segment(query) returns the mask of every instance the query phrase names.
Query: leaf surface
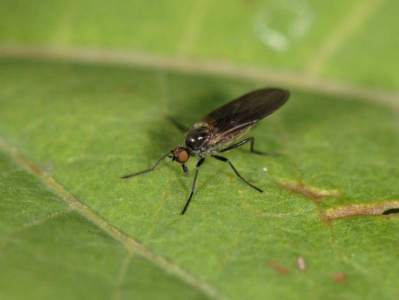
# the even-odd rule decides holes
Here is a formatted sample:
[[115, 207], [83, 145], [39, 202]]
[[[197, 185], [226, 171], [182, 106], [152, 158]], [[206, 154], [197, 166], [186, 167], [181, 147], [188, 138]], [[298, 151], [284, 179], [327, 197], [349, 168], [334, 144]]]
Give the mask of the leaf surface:
[[[195, 1], [119, 2], [118, 6], [108, 1], [42, 1], [37, 3], [21, 0], [0, 3], [0, 266], [0, 298], [11, 299], [69, 299], [276, 299], [398, 299], [399, 167], [398, 88], [397, 31], [394, 1], [296, 1], [304, 7], [295, 12], [296, 3], [286, 9], [283, 1]], [[258, 149], [281, 154], [263, 157], [251, 155], [246, 148], [226, 153], [244, 177], [264, 190], [263, 194], [253, 191], [237, 179], [226, 164], [208, 158], [200, 171], [198, 189], [186, 215], [179, 215], [190, 190], [195, 160], [189, 162], [191, 177], [184, 177], [179, 166], [169, 161], [164, 161], [155, 172], [123, 182], [120, 176], [147, 168], [163, 154], [184, 141], [184, 137], [168, 120], [169, 115], [189, 126], [215, 108], [251, 90], [276, 84], [291, 91], [291, 97], [283, 108], [259, 124], [252, 132]], [[285, 50], [273, 48], [263, 35], [271, 25], [287, 35], [295, 21], [307, 28], [300, 38], [291, 37]], [[312, 83], [314, 78], [333, 79], [320, 87]], [[269, 19], [268, 11], [281, 18]], [[380, 102], [389, 97], [390, 106]]]

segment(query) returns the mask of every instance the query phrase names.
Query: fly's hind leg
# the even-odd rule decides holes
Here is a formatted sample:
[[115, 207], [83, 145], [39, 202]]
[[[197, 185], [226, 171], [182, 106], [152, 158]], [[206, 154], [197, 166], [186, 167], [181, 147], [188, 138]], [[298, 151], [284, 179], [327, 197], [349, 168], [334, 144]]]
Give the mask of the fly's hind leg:
[[256, 150], [254, 147], [255, 142], [255, 138], [254, 137], [250, 137], [242, 140], [225, 148], [221, 150], [220, 151], [220, 152], [224, 152], [232, 150], [236, 148], [238, 148], [248, 143], [250, 143], [250, 152], [254, 154], [261, 155], [271, 155], [271, 153], [264, 152]]
[[262, 193], [263, 191], [263, 190], [257, 187], [244, 178], [235, 167], [229, 159], [223, 156], [216, 155], [212, 155], [215, 159], [228, 163], [231, 168], [238, 178], [240, 179], [249, 186], [257, 191]]

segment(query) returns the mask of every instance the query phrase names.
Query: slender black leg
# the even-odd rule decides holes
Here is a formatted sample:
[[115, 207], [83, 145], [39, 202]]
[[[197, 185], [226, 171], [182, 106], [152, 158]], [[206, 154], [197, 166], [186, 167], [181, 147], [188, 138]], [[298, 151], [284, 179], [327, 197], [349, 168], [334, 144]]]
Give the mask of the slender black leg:
[[170, 122], [180, 131], [183, 133], [187, 132], [189, 128], [178, 121], [172, 117], [170, 116], [167, 117]]
[[182, 216], [185, 213], [190, 203], [192, 198], [195, 191], [196, 183], [199, 171], [199, 169], [202, 164], [205, 160], [205, 158], [201, 158], [198, 162], [197, 161], [196, 168], [191, 191], [185, 205], [182, 211], [181, 212]]
[[250, 145], [250, 152], [255, 154], [262, 155], [268, 155], [268, 153], [259, 151], [254, 149], [255, 139], [254, 137], [250, 137], [242, 140], [223, 149], [219, 151], [221, 152], [225, 152], [242, 146], [248, 143], [249, 141]]
[[125, 179], [126, 179], [140, 175], [153, 171], [159, 164], [160, 162], [170, 155], [170, 152], [169, 152], [165, 154], [155, 162], [153, 166], [149, 168], [138, 172], [125, 175], [120, 178]]
[[189, 175], [189, 171], [186, 165], [183, 163], [182, 166], [183, 171], [185, 176], [188, 176]]
[[211, 155], [215, 158], [221, 161], [226, 162], [228, 163], [236, 175], [243, 181], [248, 185], [259, 192], [263, 192], [264, 191], [249, 182], [243, 177], [242, 177], [238, 171], [231, 162], [228, 158], [221, 156], [215, 155]]

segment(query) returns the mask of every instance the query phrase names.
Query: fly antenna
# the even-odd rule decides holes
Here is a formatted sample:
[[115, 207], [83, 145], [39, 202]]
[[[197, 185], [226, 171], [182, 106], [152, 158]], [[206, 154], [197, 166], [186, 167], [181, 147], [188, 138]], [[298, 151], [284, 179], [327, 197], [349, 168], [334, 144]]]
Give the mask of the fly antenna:
[[168, 152], [158, 159], [150, 168], [137, 172], [129, 174], [122, 176], [121, 175], [121, 179], [127, 179], [140, 175], [147, 173], [148, 173], [155, 170], [155, 169], [160, 163], [162, 161], [167, 157], [170, 156], [170, 152]]

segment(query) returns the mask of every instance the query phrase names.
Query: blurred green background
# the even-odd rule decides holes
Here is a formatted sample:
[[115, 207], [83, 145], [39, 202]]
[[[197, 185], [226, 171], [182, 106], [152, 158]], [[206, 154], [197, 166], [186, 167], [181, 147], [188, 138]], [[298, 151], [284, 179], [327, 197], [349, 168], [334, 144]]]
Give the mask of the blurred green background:
[[380, 0], [361, 1], [357, 0], [332, 2], [305, 0], [281, 0], [259, 1], [253, 0], [231, 1], [115, 1], [18, 1], [1, 1], [0, 35], [3, 46], [51, 46], [122, 50], [153, 54], [161, 54], [167, 57], [218, 60], [281, 70], [295, 71], [359, 84], [369, 87], [378, 87], [397, 90], [399, 83], [397, 51], [399, 47], [397, 16], [398, 5], [396, 1]]
[[[318, 1], [314, 0], [166, 1], [60, 1], [1, 0], [0, 8], [0, 299], [7, 299], [304, 299], [398, 299], [399, 257], [398, 221], [399, 197], [399, 130], [398, 126], [399, 88], [399, 24], [397, 20], [398, 2], [391, 0]], [[291, 97], [287, 105], [253, 130], [259, 149], [282, 153], [277, 157], [253, 157], [245, 150], [227, 154], [243, 174], [266, 191], [262, 194], [255, 193], [238, 181], [225, 165], [208, 160], [201, 171], [198, 191], [185, 217], [178, 214], [189, 191], [191, 179], [183, 177], [178, 166], [167, 162], [155, 173], [122, 183], [119, 175], [147, 167], [163, 153], [182, 141], [183, 137], [167, 120], [166, 116], [173, 116], [188, 126], [219, 105], [255, 88], [272, 85], [290, 89]], [[305, 260], [305, 267], [298, 265], [298, 260]]]

